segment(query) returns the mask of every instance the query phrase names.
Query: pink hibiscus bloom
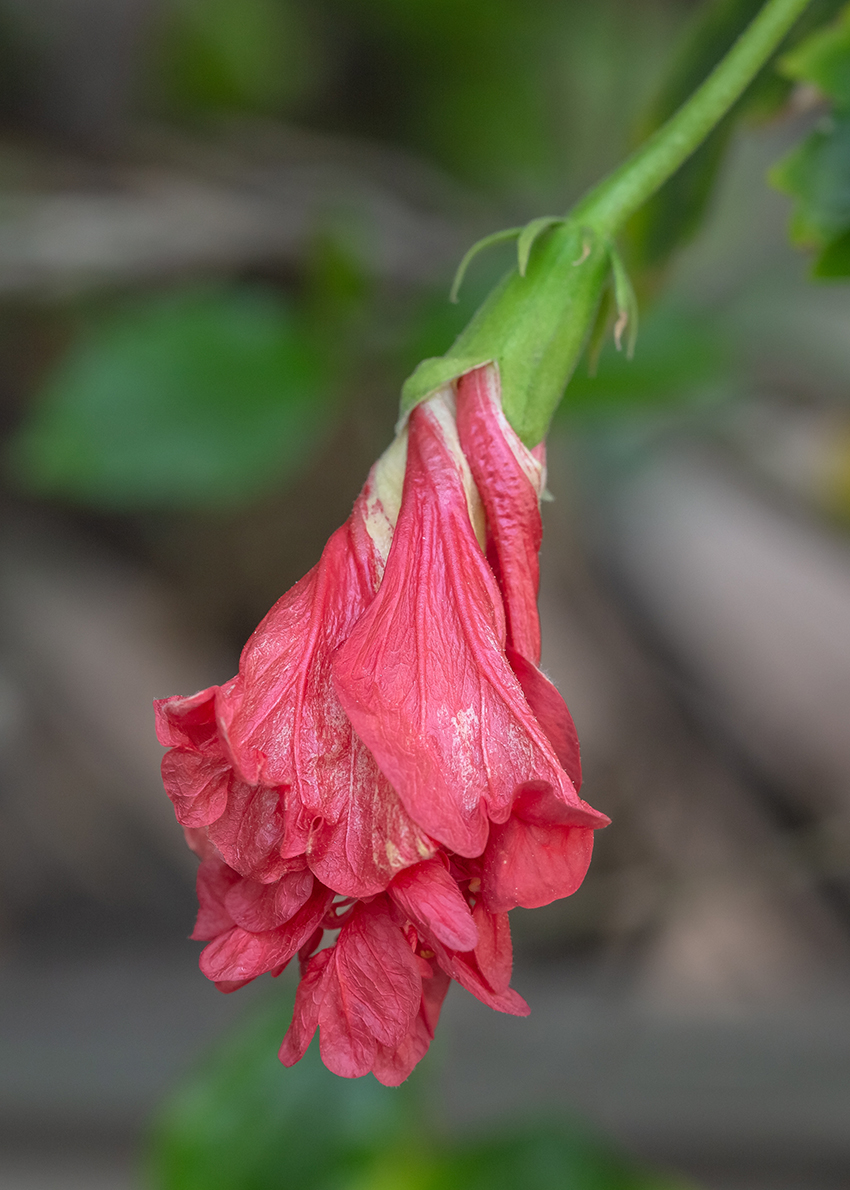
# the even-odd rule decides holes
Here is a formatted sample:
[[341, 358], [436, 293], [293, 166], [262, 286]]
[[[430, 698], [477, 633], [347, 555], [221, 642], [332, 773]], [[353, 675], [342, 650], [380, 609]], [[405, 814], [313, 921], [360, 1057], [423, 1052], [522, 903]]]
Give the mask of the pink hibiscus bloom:
[[278, 974], [298, 954], [302, 972], [293, 1021], [280, 1052], [285, 1064], [298, 1061], [318, 1028], [322, 1058], [334, 1072], [350, 1078], [370, 1072], [389, 1086], [403, 1081], [427, 1050], [451, 978], [497, 1010], [524, 1016], [529, 1008], [510, 986], [512, 959], [507, 909], [542, 905], [576, 891], [590, 860], [593, 830], [609, 821], [579, 798], [580, 768], [576, 732], [562, 698], [539, 669], [540, 635], [536, 608], [543, 450], [527, 451], [502, 415], [496, 369], [485, 365], [414, 409], [403, 432], [373, 469], [347, 523], [331, 537], [317, 566], [276, 604], [245, 646], [237, 676], [223, 686], [157, 702], [158, 738], [171, 749], [163, 759], [163, 780], [191, 847], [199, 853], [197, 938], [206, 939], [200, 967], [225, 992], [268, 972]]

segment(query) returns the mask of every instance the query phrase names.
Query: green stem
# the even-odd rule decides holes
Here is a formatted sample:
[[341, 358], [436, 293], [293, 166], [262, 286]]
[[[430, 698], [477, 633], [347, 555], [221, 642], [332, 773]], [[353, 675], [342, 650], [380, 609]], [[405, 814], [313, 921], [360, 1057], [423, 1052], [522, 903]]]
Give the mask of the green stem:
[[738, 99], [812, 0], [767, 0], [764, 6], [710, 75], [677, 112], [611, 174], [592, 189], [569, 214], [608, 235], [616, 234], [623, 224], [689, 157]]

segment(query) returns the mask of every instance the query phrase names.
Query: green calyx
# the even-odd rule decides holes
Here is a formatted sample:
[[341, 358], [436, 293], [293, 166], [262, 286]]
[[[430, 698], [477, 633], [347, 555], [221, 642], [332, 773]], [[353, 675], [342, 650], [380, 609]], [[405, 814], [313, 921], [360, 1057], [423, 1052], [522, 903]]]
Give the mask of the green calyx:
[[433, 392], [482, 364], [492, 362], [499, 367], [504, 413], [522, 440], [531, 448], [543, 438], [565, 387], [583, 351], [604, 290], [612, 283], [617, 309], [615, 337], [619, 349], [625, 330], [629, 355], [633, 351], [637, 325], [637, 303], [623, 263], [611, 242], [590, 228], [567, 218], [546, 216], [532, 221], [526, 227], [510, 229], [482, 239], [463, 257], [452, 291], [455, 296], [470, 260], [482, 249], [511, 238], [517, 238], [517, 266], [499, 282], [445, 356], [424, 360], [404, 385], [401, 406], [402, 417]]
[[613, 332], [619, 349], [625, 333], [628, 355], [634, 350], [638, 308], [631, 282], [612, 242], [624, 223], [671, 177], [727, 114], [809, 4], [811, 0], [766, 0], [758, 14], [699, 88], [641, 147], [586, 195], [566, 217], [541, 217], [523, 227], [497, 232], [476, 244], [462, 260], [451, 294], [455, 297], [469, 262], [485, 247], [517, 238], [517, 265], [498, 283], [444, 357], [424, 360], [402, 387], [401, 418], [433, 392], [483, 363], [494, 362], [500, 370], [502, 405], [507, 418], [525, 444], [532, 448], [542, 439], [592, 332], [605, 329], [599, 302], [610, 284], [618, 312]]

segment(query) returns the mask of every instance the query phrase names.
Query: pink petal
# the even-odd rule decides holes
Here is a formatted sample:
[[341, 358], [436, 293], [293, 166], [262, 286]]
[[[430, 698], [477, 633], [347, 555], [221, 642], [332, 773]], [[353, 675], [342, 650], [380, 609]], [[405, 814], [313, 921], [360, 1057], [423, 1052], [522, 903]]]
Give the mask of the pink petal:
[[593, 843], [593, 828], [564, 821], [564, 807], [548, 793], [527, 791], [516, 803], [514, 812], [505, 824], [493, 826], [484, 856], [482, 876], [482, 891], [487, 907], [495, 913], [503, 913], [519, 905], [528, 908], [540, 907], [575, 892], [583, 880], [590, 862]]
[[208, 835], [228, 864], [245, 877], [265, 883], [279, 879], [286, 869], [286, 862], [280, 854], [285, 834], [285, 816], [282, 793], [276, 789], [249, 786], [231, 774], [227, 806], [223, 814], [208, 827]]
[[217, 731], [215, 716], [215, 697], [219, 687], [213, 686], [188, 697], [175, 696], [154, 701], [156, 732], [160, 743], [169, 747], [204, 748], [216, 739]]
[[372, 1071], [378, 1081], [387, 1086], [397, 1086], [404, 1082], [427, 1051], [433, 1038], [441, 1007], [450, 983], [450, 977], [439, 969], [434, 976], [423, 981], [422, 1003], [408, 1033], [397, 1048], [379, 1045]]
[[274, 929], [290, 920], [309, 899], [313, 890], [313, 874], [306, 869], [285, 873], [273, 884], [263, 884], [249, 880], [241, 880], [228, 891], [225, 901], [227, 911], [237, 925], [252, 932], [259, 932]]
[[471, 951], [478, 943], [478, 930], [470, 910], [455, 881], [439, 858], [433, 858], [407, 869], [396, 877], [389, 889], [390, 896], [409, 918], [448, 948], [459, 951]]
[[248, 980], [266, 972], [285, 966], [311, 936], [321, 921], [330, 905], [333, 893], [317, 885], [310, 899], [288, 923], [276, 929], [255, 933], [236, 926], [210, 943], [200, 955], [200, 969], [210, 979], [216, 981]]
[[227, 892], [242, 878], [218, 857], [211, 857], [203, 860], [198, 869], [196, 880], [196, 887], [199, 904], [199, 909], [195, 926], [191, 937], [196, 940], [210, 940], [233, 927], [234, 921], [225, 906]]
[[367, 897], [383, 891], [397, 873], [433, 853], [436, 845], [416, 827], [402, 805], [395, 791], [377, 767], [373, 757], [355, 735], [352, 744], [352, 769], [351, 798], [346, 811], [336, 823], [321, 822], [315, 825], [305, 850], [311, 869], [322, 882], [344, 896]]
[[481, 855], [487, 839], [488, 820], [505, 821], [519, 786], [534, 780], [548, 782], [566, 803], [582, 805], [528, 704], [504, 654], [505, 633], [500, 594], [473, 531], [459, 462], [442, 423], [428, 403], [411, 413], [404, 496], [382, 583], [374, 600], [334, 657], [334, 682], [347, 715], [415, 821], [434, 838], [462, 856]]
[[392, 922], [385, 897], [358, 907], [342, 928], [335, 947], [310, 959], [297, 997], [293, 1023], [281, 1049], [281, 1060], [290, 1065], [301, 1057], [316, 1027], [320, 1028], [320, 1052], [326, 1067], [343, 1077], [357, 1077], [368, 1072], [376, 1061], [379, 1044], [396, 1050], [407, 1036], [421, 1004], [422, 982], [415, 958], [401, 930]]
[[413, 953], [402, 932], [393, 922], [384, 897], [361, 907], [341, 931], [335, 950], [336, 969], [347, 1016], [364, 1022], [376, 1039], [384, 1045], [399, 1045], [419, 1007], [421, 995], [421, 980]]
[[488, 532], [487, 555], [504, 597], [508, 644], [536, 665], [540, 658], [540, 632], [537, 600], [539, 581], [539, 553], [542, 537], [542, 524], [539, 509], [539, 491], [529, 476], [542, 480], [542, 468], [515, 433], [502, 412], [498, 372], [493, 366], [484, 366], [462, 376], [457, 386], [457, 422], [460, 441], [486, 512]]
[[353, 733], [333, 690], [330, 673], [330, 653], [346, 636], [374, 593], [364, 570], [368, 563], [357, 555], [367, 534], [355, 535], [350, 521], [331, 536], [317, 566], [277, 602], [254, 633], [242, 653], [238, 677], [217, 698], [217, 717], [236, 767], [248, 784], [292, 787], [299, 802], [313, 814], [336, 822], [350, 797], [350, 763]]
[[226, 809], [231, 771], [228, 763], [215, 755], [175, 746], [163, 756], [161, 770], [164, 787], [173, 804], [177, 819], [183, 826], [196, 827], [207, 825], [219, 818]]
[[582, 781], [579, 741], [572, 717], [562, 696], [548, 678], [534, 665], [518, 652], [508, 647], [506, 655], [511, 666], [521, 685], [523, 692], [538, 722], [548, 738], [559, 761], [573, 783], [576, 793], [580, 788]]
[[286, 1066], [292, 1066], [303, 1057], [318, 1026], [319, 1008], [326, 992], [329, 970], [333, 955], [332, 949], [326, 949], [314, 956], [307, 963], [297, 990], [292, 1022], [283, 1040], [279, 1053], [279, 1059]]
[[448, 950], [435, 941], [435, 957], [441, 968], [484, 1003], [498, 1011], [521, 1016], [527, 1015], [530, 1010], [521, 996], [509, 987], [512, 965], [512, 949], [507, 914], [492, 914], [480, 901], [472, 912], [479, 934], [479, 941], [474, 951], [461, 953]]
[[475, 960], [481, 973], [493, 990], [498, 993], [508, 988], [511, 978], [513, 956], [509, 922], [507, 914], [488, 911], [480, 901], [475, 907], [473, 914], [479, 933], [479, 942], [475, 950]]

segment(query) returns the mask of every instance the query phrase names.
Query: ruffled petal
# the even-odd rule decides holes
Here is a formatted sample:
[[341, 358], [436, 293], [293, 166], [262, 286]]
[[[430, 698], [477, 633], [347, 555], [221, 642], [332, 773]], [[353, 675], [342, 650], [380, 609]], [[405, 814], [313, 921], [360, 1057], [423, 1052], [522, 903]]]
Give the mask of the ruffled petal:
[[471, 951], [479, 942], [478, 930], [471, 911], [452, 876], [439, 858], [433, 858], [407, 869], [395, 878], [389, 889], [390, 896], [411, 921], [448, 948], [459, 951]]
[[230, 866], [247, 878], [266, 884], [276, 880], [287, 870], [287, 861], [281, 857], [281, 847], [285, 833], [285, 811], [283, 794], [277, 789], [250, 786], [240, 780], [231, 772], [226, 811], [207, 828], [208, 836]]
[[563, 805], [548, 792], [534, 789], [526, 791], [518, 798], [511, 816], [505, 824], [493, 826], [483, 860], [482, 877], [482, 895], [487, 906], [493, 913], [503, 913], [517, 906], [531, 908], [543, 906], [575, 892], [582, 882], [590, 862], [593, 844], [593, 828], [572, 822]]
[[326, 993], [327, 983], [332, 971], [333, 950], [326, 949], [313, 956], [305, 965], [297, 991], [292, 1022], [284, 1037], [279, 1053], [279, 1059], [286, 1066], [292, 1066], [300, 1060], [308, 1048], [318, 1026], [319, 1008]]
[[241, 879], [237, 873], [216, 856], [211, 856], [202, 861], [198, 869], [196, 880], [196, 887], [199, 905], [199, 909], [194, 929], [191, 938], [195, 940], [211, 940], [232, 928], [235, 923], [225, 905], [227, 894]]
[[398, 872], [432, 854], [437, 847], [414, 823], [402, 805], [395, 791], [378, 768], [371, 754], [356, 736], [353, 740], [351, 762], [352, 767], [351, 798], [345, 812], [336, 823], [318, 822], [314, 827], [305, 851], [311, 868], [322, 882], [344, 896], [365, 897], [384, 891]]
[[489, 819], [505, 822], [519, 787], [530, 781], [546, 781], [566, 803], [583, 807], [536, 719], [504, 654], [505, 630], [500, 593], [477, 540], [470, 517], [461, 455], [452, 435], [451, 415], [433, 399], [411, 413], [406, 475], [402, 504], [381, 588], [333, 659], [334, 682], [346, 713], [415, 821], [431, 836], [462, 856], [480, 856], [486, 843]]
[[579, 740], [572, 717], [563, 698], [555, 686], [538, 668], [519, 653], [509, 647], [505, 650], [507, 658], [522, 687], [523, 693], [562, 766], [570, 778], [576, 791], [580, 789], [582, 781]]
[[357, 1077], [370, 1071], [377, 1058], [379, 1044], [395, 1051], [402, 1044], [421, 1005], [422, 983], [414, 955], [401, 930], [392, 921], [385, 897], [359, 907], [341, 929], [336, 945], [309, 960], [304, 978], [310, 981], [306, 992], [297, 996], [294, 1020], [281, 1049], [281, 1058], [287, 1065], [299, 1059], [317, 1025], [320, 1030], [320, 1053], [327, 1068], [344, 1077]]
[[215, 717], [215, 697], [220, 687], [213, 686], [188, 697], [176, 696], [154, 701], [156, 731], [159, 742], [165, 746], [200, 749], [217, 744], [217, 727]]
[[[238, 677], [216, 699], [218, 721], [235, 767], [248, 784], [292, 788], [301, 804], [313, 815], [337, 822], [350, 796], [350, 763], [353, 733], [331, 685], [330, 653], [346, 637], [374, 594], [355, 550], [355, 538], [349, 521], [330, 538], [317, 566], [276, 603], [243, 649]], [[368, 548], [368, 534], [359, 534], [361, 549]]]
[[161, 767], [162, 780], [167, 794], [173, 804], [176, 818], [181, 825], [188, 827], [198, 827], [208, 825], [220, 817], [226, 809], [230, 784], [231, 770], [227, 761], [215, 755], [175, 746], [163, 756]]
[[507, 914], [493, 914], [480, 900], [473, 909], [473, 918], [479, 934], [478, 944], [473, 951], [458, 952], [444, 946], [434, 937], [430, 939], [436, 961], [441, 969], [484, 1003], [498, 1011], [519, 1016], [528, 1015], [530, 1010], [521, 996], [509, 986], [512, 967], [512, 948]]
[[438, 969], [432, 977], [423, 980], [421, 1005], [408, 1033], [397, 1048], [379, 1045], [372, 1071], [378, 1081], [387, 1086], [397, 1086], [404, 1082], [427, 1051], [434, 1036], [442, 1004], [451, 981], [448, 975]]
[[210, 979], [216, 981], [250, 980], [266, 972], [283, 968], [312, 935], [322, 920], [333, 898], [333, 893], [317, 884], [310, 899], [289, 922], [275, 929], [254, 933], [237, 926], [216, 938], [200, 955], [200, 969]]
[[313, 891], [314, 879], [311, 872], [304, 865], [300, 870], [286, 872], [275, 883], [265, 884], [243, 879], [229, 889], [225, 899], [226, 908], [236, 925], [253, 932], [272, 930], [290, 920], [309, 899]]

